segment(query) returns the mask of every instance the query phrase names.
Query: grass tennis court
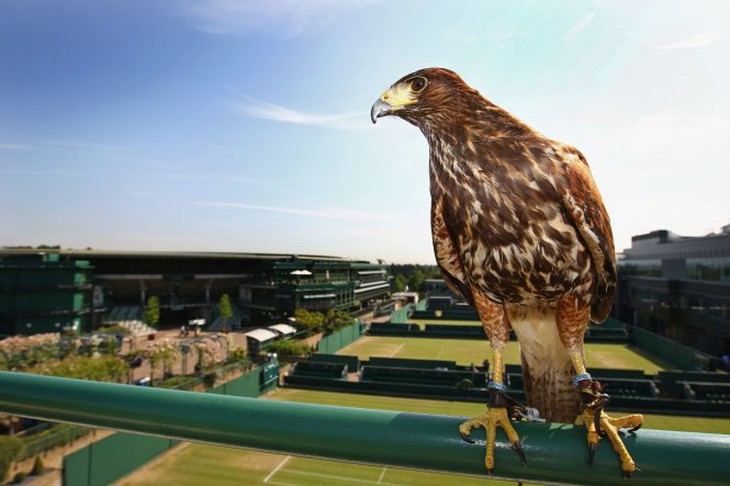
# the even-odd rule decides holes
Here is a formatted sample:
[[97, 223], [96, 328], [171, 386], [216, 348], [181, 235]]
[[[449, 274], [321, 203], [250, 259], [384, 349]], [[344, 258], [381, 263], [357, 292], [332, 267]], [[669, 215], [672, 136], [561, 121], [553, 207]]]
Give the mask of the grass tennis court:
[[[395, 337], [366, 336], [339, 351], [338, 354], [347, 355], [354, 355], [366, 360], [369, 356], [424, 359], [434, 359], [454, 361], [459, 365], [480, 364], [486, 359], [492, 359], [492, 352], [487, 340], [471, 340]], [[593, 368], [635, 369], [644, 371], [649, 374], [655, 374], [660, 370], [672, 367], [658, 358], [625, 344], [607, 344], [591, 343], [584, 346], [588, 367]], [[517, 342], [509, 342], [503, 355], [506, 364], [520, 364], [519, 349]]]
[[[187, 443], [162, 456], [118, 483], [126, 486], [170, 484], [190, 485], [207, 484], [223, 485], [254, 484], [269, 484], [279, 486], [308, 485], [376, 484], [393, 485], [437, 485], [450, 484], [456, 481], [463, 485], [482, 485], [497, 486], [517, 483], [375, 466], [366, 466], [199, 444]], [[342, 350], [339, 354], [357, 355], [363, 359], [372, 356], [453, 360], [460, 364], [480, 363], [492, 354], [487, 341], [396, 337], [364, 337]], [[263, 398], [308, 403], [469, 417], [481, 413], [484, 405], [473, 403], [314, 391], [282, 387]], [[617, 344], [587, 344], [585, 353], [590, 367], [640, 369], [653, 374], [665, 366], [661, 361], [629, 346]], [[730, 420], [645, 414], [647, 428], [730, 434]], [[505, 354], [507, 363], [519, 363], [518, 343], [510, 343]]]
[[[516, 483], [468, 477], [444, 475], [436, 473], [343, 463], [199, 444], [186, 444], [154, 461], [119, 483], [126, 486], [155, 486], [162, 484], [196, 485], [200, 484], [231, 485], [245, 484], [304, 485], [382, 484], [387, 485], [440, 485], [457, 483], [469, 486], [483, 485], [496, 486]], [[482, 411], [483, 405], [471, 403], [441, 401], [314, 391], [288, 388], [275, 390], [266, 399], [282, 400], [309, 403], [460, 416], [472, 416]], [[730, 420], [722, 419], [645, 415], [647, 428], [722, 433], [730, 433]], [[575, 451], [578, 456], [585, 451]]]

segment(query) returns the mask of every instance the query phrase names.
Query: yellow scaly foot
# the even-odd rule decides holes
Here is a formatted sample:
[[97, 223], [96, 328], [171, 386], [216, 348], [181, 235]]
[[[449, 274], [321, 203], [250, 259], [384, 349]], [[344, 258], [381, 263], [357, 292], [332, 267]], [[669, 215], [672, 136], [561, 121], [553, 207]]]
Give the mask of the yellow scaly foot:
[[498, 426], [502, 428], [506, 434], [513, 450], [516, 452], [523, 464], [526, 464], [526, 458], [520, 442], [519, 437], [512, 425], [506, 408], [498, 407], [488, 408], [484, 415], [470, 419], [459, 426], [459, 430], [461, 435], [464, 440], [470, 443], [474, 443], [470, 436], [472, 429], [481, 427], [485, 428], [487, 437], [485, 463], [487, 471], [491, 476], [494, 469], [494, 452], [496, 440], [496, 430]]
[[576, 418], [575, 425], [585, 425], [588, 430], [587, 436], [589, 456], [588, 463], [592, 465], [598, 443], [604, 435], [608, 438], [619, 457], [621, 464], [622, 475], [626, 478], [630, 478], [638, 469], [622, 440], [618, 432], [619, 429], [626, 428], [631, 432], [638, 430], [643, 424], [643, 415], [635, 414], [613, 419], [602, 410], [608, 400], [608, 395], [601, 393], [601, 384], [596, 381], [584, 381], [580, 391], [583, 403], [583, 412]]

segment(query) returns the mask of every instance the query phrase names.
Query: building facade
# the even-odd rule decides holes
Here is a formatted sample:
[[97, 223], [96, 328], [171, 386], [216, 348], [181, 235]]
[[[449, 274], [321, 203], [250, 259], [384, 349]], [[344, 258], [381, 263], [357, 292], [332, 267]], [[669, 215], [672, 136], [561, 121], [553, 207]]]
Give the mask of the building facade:
[[[217, 318], [217, 306], [222, 295], [228, 295], [233, 305], [233, 322], [243, 326], [282, 322], [300, 308], [322, 311], [330, 309], [357, 310], [390, 296], [390, 279], [384, 265], [329, 256], [273, 254], [182, 252], [126, 252], [54, 250], [0, 250], [0, 262], [16, 262], [0, 272], [3, 295], [0, 299], [0, 314], [7, 323], [48, 308], [54, 309], [52, 316], [61, 315], [56, 298], [39, 289], [73, 290], [76, 295], [62, 306], [66, 315], [75, 317], [71, 321], [86, 331], [108, 322], [143, 319], [145, 305], [152, 295], [161, 301], [161, 325], [187, 323], [190, 319], [203, 318], [211, 322]], [[16, 324], [4, 326], [7, 334], [21, 332]], [[65, 273], [58, 283], [49, 265]], [[62, 328], [68, 323], [59, 319]], [[40, 288], [33, 291], [34, 281]]]
[[619, 260], [619, 282], [615, 316], [620, 319], [716, 356], [730, 353], [730, 225], [723, 227], [722, 232], [701, 237], [683, 237], [666, 230], [661, 230], [632, 237], [632, 248], [625, 250]]
[[70, 330], [79, 331], [90, 327], [93, 315], [92, 302], [92, 282], [93, 268], [86, 260], [66, 261], [61, 259], [57, 253], [0, 254], [0, 335], [29, 334]]

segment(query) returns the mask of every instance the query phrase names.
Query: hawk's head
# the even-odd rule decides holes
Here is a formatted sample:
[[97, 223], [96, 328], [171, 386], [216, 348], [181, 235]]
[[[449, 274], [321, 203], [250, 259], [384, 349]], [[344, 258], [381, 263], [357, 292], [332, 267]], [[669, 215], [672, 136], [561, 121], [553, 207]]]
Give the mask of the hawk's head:
[[467, 85], [455, 72], [441, 68], [426, 68], [407, 75], [397, 81], [376, 100], [371, 109], [371, 118], [374, 124], [380, 116], [395, 115], [415, 125], [427, 118], [435, 115], [458, 112], [454, 105], [466, 101], [462, 99], [467, 94], [471, 95], [475, 94], [479, 97], [478, 93]]

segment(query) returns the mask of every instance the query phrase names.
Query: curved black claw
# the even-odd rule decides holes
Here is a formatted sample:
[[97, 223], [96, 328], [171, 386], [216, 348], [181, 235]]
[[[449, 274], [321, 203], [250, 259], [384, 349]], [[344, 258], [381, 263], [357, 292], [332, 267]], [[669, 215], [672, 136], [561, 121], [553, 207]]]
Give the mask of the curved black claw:
[[606, 433], [602, 429], [600, 422], [601, 414], [606, 405], [609, 401], [609, 396], [605, 394], [598, 395], [590, 406], [590, 407], [594, 409], [594, 424], [597, 434], [601, 437], [605, 437]]
[[521, 443], [517, 443], [512, 445], [512, 449], [515, 451], [523, 465], [527, 465], [527, 463], [526, 456], [522, 447]]
[[594, 461], [595, 453], [597, 448], [597, 444], [591, 443], [588, 447], [588, 452], [589, 454], [588, 459], [588, 463], [589, 467], [592, 467]]
[[643, 423], [641, 423], [636, 426], [629, 429], [628, 428], [628, 432], [632, 433], [638, 430], [642, 427]]
[[467, 443], [472, 444], [473, 444], [477, 442], [469, 436], [460, 432], [460, 435], [463, 441]]
[[599, 437], [604, 437], [607, 435], [606, 434], [602, 429], [600, 421], [601, 416], [602, 408], [597, 408], [594, 412], [594, 424], [596, 432], [597, 433]]

